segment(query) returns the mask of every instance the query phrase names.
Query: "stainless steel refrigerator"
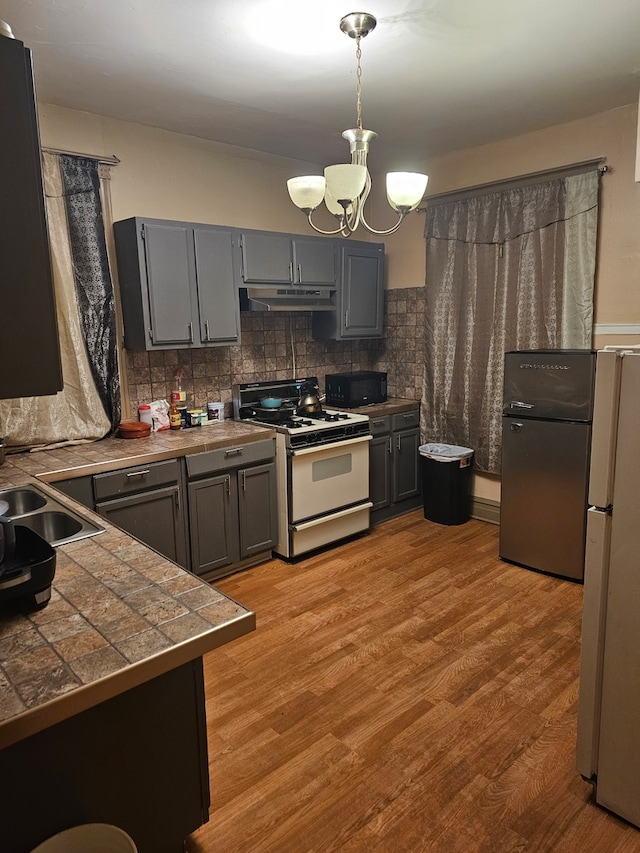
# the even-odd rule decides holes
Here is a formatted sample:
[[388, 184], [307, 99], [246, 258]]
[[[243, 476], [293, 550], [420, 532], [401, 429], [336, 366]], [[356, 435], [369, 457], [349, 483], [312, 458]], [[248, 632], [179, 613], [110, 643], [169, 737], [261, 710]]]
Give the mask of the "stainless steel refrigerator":
[[566, 578], [583, 580], [588, 484], [595, 371], [595, 352], [588, 350], [525, 350], [505, 353], [500, 526], [500, 555], [502, 559], [529, 568]]
[[625, 349], [607, 348], [597, 354], [596, 384], [587, 530], [577, 742], [577, 770], [596, 784], [596, 802], [640, 827], [640, 347]]

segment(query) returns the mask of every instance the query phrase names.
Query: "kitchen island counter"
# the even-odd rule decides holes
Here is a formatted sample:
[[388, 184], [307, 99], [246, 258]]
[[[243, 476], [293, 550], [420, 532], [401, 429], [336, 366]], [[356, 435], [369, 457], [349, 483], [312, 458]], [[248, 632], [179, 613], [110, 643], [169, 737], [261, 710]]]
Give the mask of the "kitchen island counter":
[[[105, 528], [99, 535], [57, 547], [56, 571], [50, 604], [40, 611], [23, 615], [2, 606], [0, 618], [0, 749], [148, 680], [254, 629], [255, 615], [210, 586], [50, 486], [41, 485], [59, 501]], [[86, 475], [256, 440], [266, 435], [263, 427], [226, 421], [214, 426], [156, 433], [145, 439], [126, 440], [117, 438], [49, 450], [11, 454], [0, 468], [0, 488]]]
[[[265, 428], [231, 421], [208, 427], [152, 434], [148, 439], [127, 440], [115, 438], [92, 443], [9, 455], [0, 470], [0, 488], [34, 483], [75, 512], [105, 528], [103, 533], [56, 547], [56, 571], [49, 604], [38, 612], [22, 613], [8, 602], [0, 606], [0, 746], [6, 772], [0, 791], [6, 810], [0, 847], [23, 853], [55, 832], [80, 822], [113, 822], [130, 832], [141, 852], [181, 851], [184, 837], [208, 819], [209, 793], [202, 655], [255, 629], [255, 614], [54, 488], [57, 481], [264, 439]], [[34, 815], [26, 824], [20, 803], [34, 802]]]

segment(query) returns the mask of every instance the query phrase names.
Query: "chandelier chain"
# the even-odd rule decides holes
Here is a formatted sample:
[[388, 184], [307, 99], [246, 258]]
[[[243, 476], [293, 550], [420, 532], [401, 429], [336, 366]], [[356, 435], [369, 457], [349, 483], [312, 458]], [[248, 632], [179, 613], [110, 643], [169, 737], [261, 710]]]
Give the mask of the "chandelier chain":
[[356, 39], [356, 53], [357, 67], [356, 72], [357, 94], [356, 104], [357, 124], [357, 129], [362, 129], [362, 89], [361, 58], [360, 35]]

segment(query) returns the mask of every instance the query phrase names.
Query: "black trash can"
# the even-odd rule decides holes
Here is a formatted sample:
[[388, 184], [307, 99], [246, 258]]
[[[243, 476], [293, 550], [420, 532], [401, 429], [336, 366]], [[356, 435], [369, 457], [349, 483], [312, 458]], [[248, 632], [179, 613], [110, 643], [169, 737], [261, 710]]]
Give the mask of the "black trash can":
[[424, 518], [445, 525], [457, 525], [466, 522], [470, 516], [471, 492], [471, 478], [473, 455], [473, 450], [469, 448], [439, 443], [430, 443], [419, 447], [423, 493]]

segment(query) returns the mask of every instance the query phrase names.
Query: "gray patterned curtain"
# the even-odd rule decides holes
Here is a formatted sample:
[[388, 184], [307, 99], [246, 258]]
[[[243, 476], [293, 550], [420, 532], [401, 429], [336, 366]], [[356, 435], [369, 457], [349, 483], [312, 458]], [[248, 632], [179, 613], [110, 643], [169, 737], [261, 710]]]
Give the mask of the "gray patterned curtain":
[[114, 292], [109, 268], [100, 195], [100, 182], [97, 161], [74, 156], [60, 155], [60, 162], [72, 255], [76, 293], [82, 331], [90, 367], [98, 393], [110, 421], [112, 430], [116, 429], [120, 421], [120, 394], [117, 358]]
[[443, 442], [474, 448], [476, 470], [493, 474], [500, 472], [502, 398], [504, 353], [509, 350], [533, 348], [590, 348], [592, 331], [599, 174], [596, 168], [585, 173], [428, 207], [425, 233], [427, 252], [425, 364], [422, 403], [422, 433], [425, 442]]

